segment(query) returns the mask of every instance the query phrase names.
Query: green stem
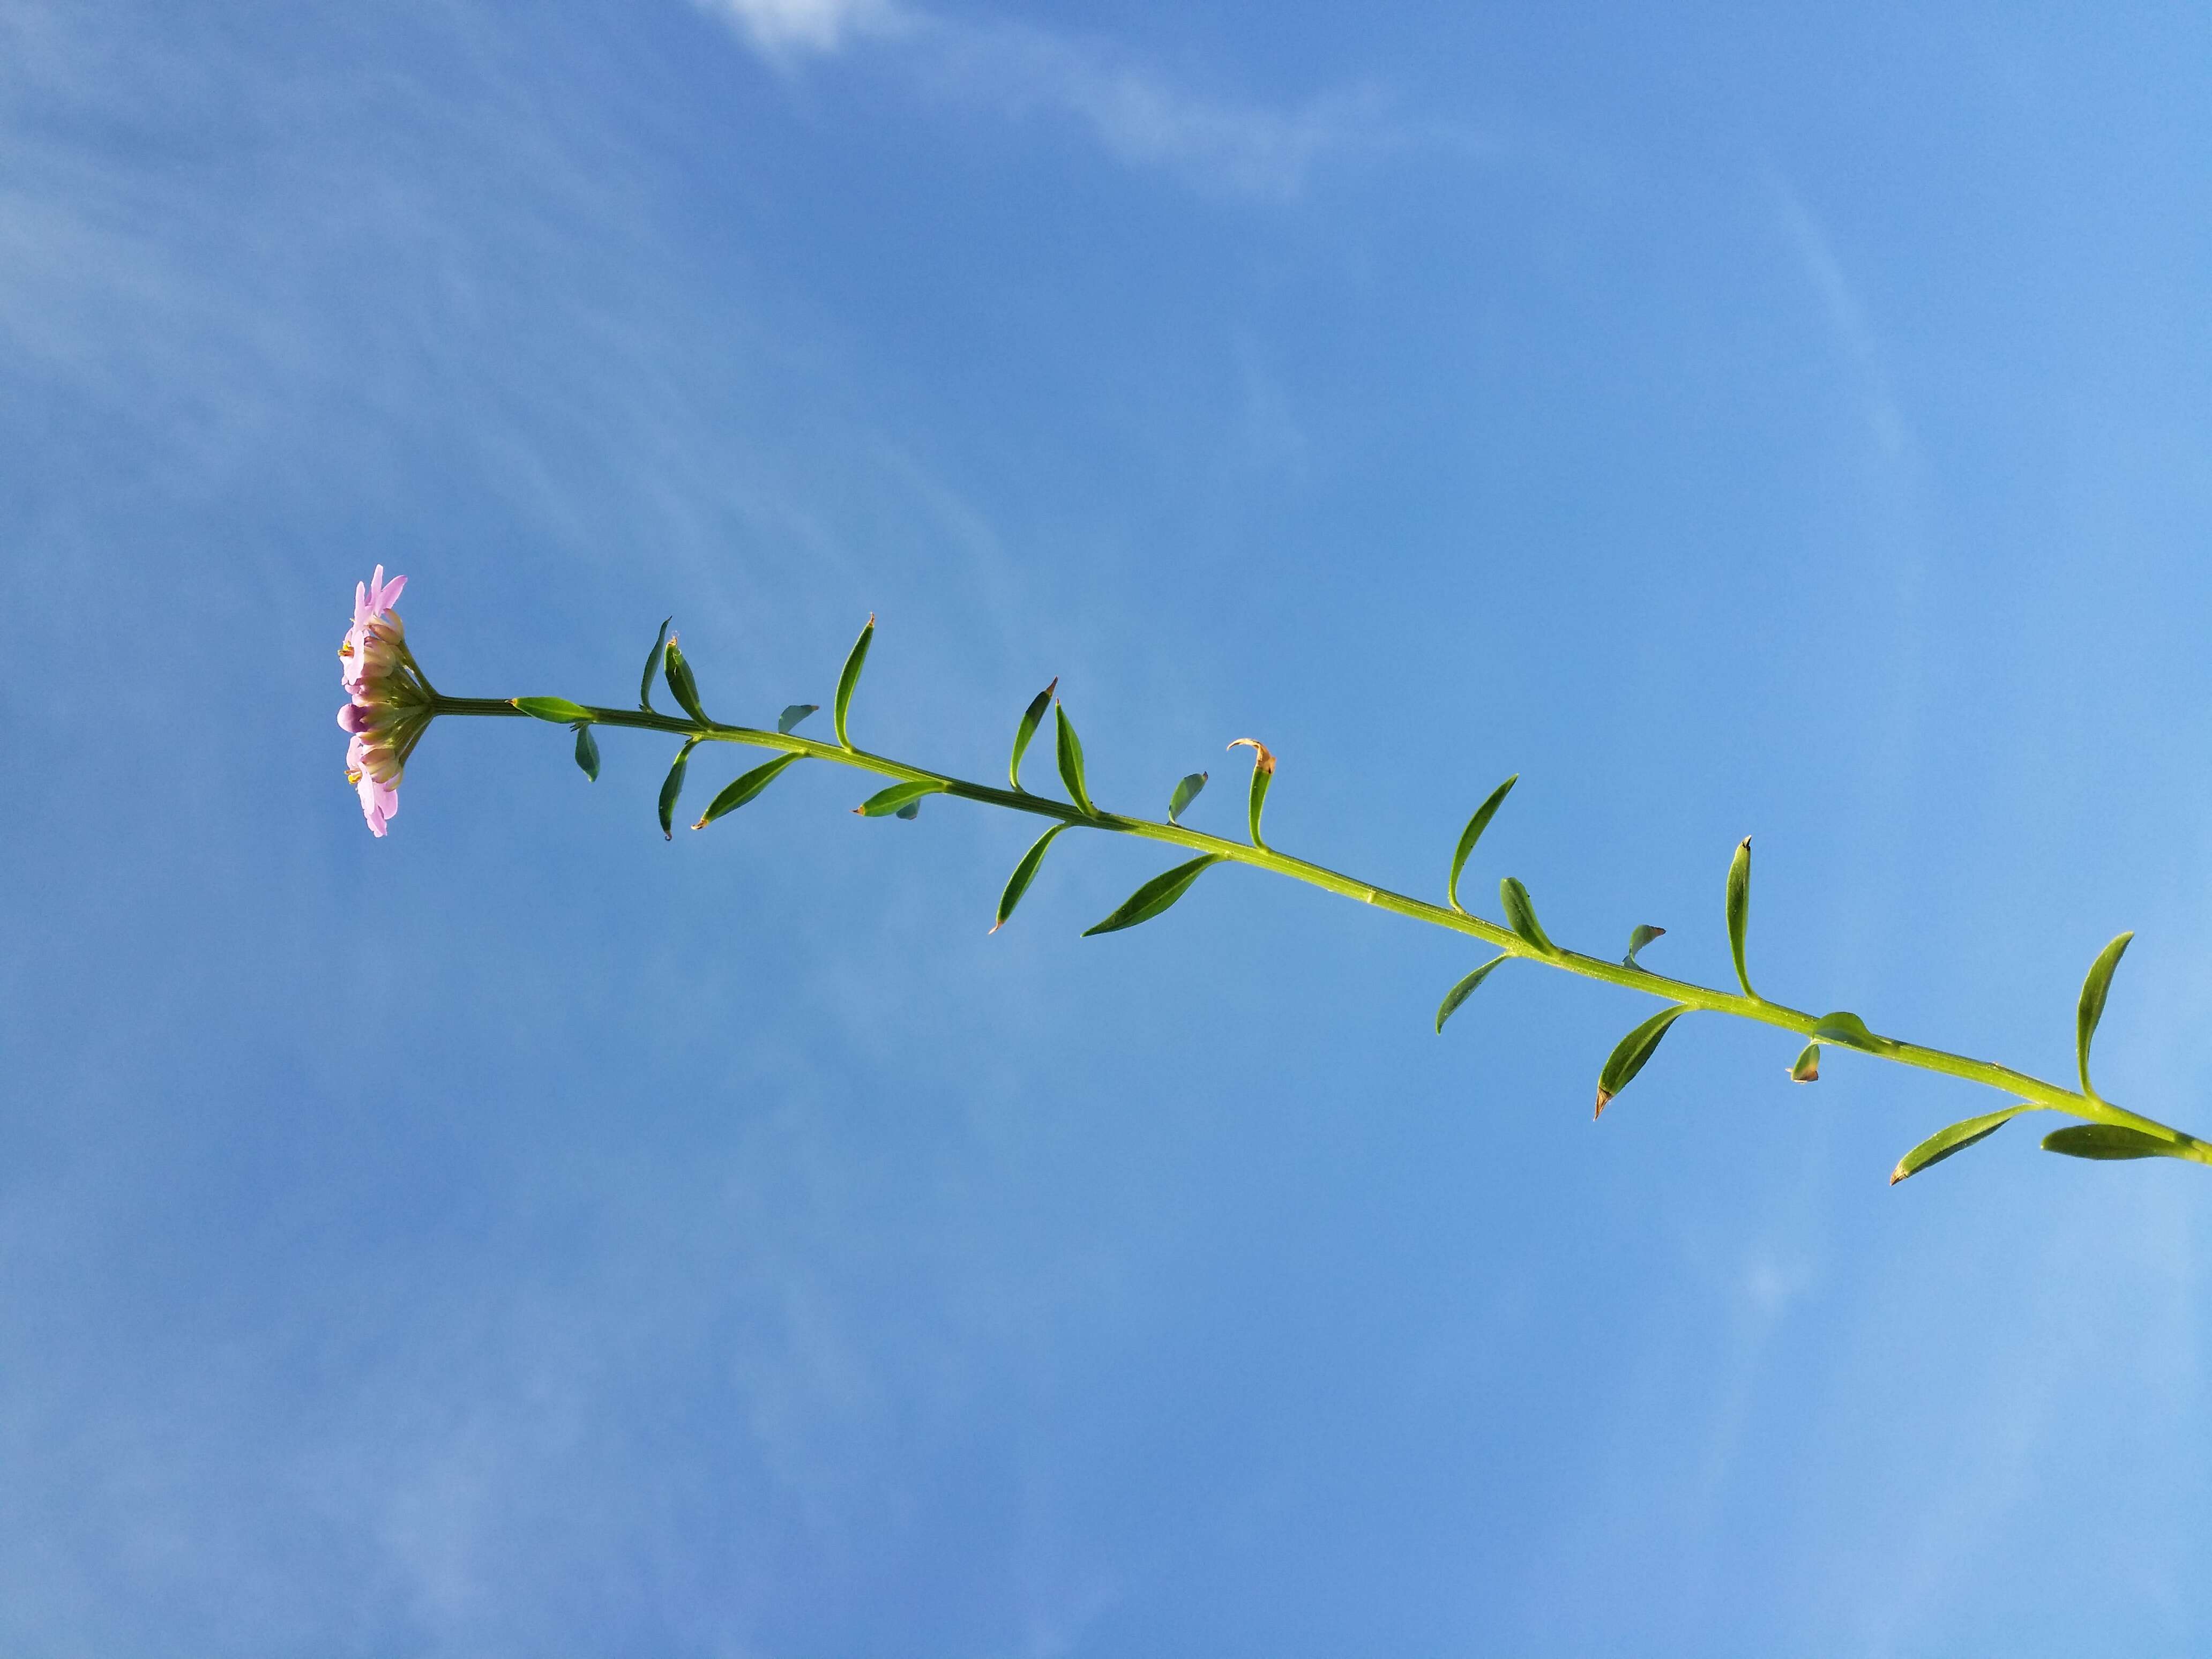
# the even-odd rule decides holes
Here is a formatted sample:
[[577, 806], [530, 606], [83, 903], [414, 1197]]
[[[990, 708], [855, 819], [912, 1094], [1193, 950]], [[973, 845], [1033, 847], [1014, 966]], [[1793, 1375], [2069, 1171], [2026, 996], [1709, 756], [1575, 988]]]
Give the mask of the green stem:
[[[905, 781], [931, 781], [948, 795], [1086, 828], [1135, 836], [1262, 869], [1420, 921], [1475, 938], [1505, 954], [1705, 1012], [1756, 1021], [1812, 1039], [1821, 1016], [1759, 998], [1696, 984], [1565, 949], [1543, 952], [1506, 927], [1458, 910], [1387, 890], [1267, 848], [1224, 839], [1182, 825], [1103, 812], [1086, 813], [1073, 804], [963, 780], [860, 750], [799, 736], [636, 710], [585, 706], [594, 724], [658, 732], [683, 738], [739, 744], [788, 752]], [[1993, 1087], [2039, 1109], [2056, 1110], [2083, 1120], [2131, 1128], [2172, 1142], [2184, 1158], [2212, 1165], [2212, 1143], [2087, 1095], [2002, 1066], [1893, 1038], [1875, 1036], [1870, 1045], [1833, 1043], [1895, 1062]], [[438, 714], [524, 717], [506, 700], [437, 698]]]

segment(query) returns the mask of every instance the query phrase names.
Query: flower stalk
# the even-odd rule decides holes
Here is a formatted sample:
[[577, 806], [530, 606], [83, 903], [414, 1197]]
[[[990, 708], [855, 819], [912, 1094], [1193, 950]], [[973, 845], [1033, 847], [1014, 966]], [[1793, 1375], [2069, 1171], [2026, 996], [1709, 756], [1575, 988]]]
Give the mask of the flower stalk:
[[347, 666], [349, 706], [340, 713], [361, 763], [354, 774], [371, 829], [382, 836], [406, 758], [435, 717], [532, 717], [573, 726], [583, 736], [602, 726], [675, 738], [682, 748], [661, 793], [660, 821], [669, 833], [687, 759], [703, 744], [733, 744], [775, 751], [777, 758], [733, 781], [691, 827], [697, 830], [751, 800], [798, 760], [817, 761], [869, 775], [884, 783], [857, 811], [866, 816], [909, 816], [938, 794], [1048, 820], [1052, 829], [1024, 854], [1000, 902], [995, 931], [1006, 923], [1060, 830], [1085, 828], [1181, 848], [1188, 860], [1147, 883], [1092, 933], [1137, 925], [1165, 911], [1214, 864], [1242, 864], [1480, 941], [1496, 954], [1452, 988], [1437, 1014], [1437, 1030], [1495, 968], [1520, 960], [1660, 999], [1665, 1006], [1625, 1036], [1601, 1072], [1596, 1097], [1600, 1112], [1640, 1072], [1679, 1018], [1701, 1012], [1747, 1020], [1789, 1032], [1804, 1046], [1787, 1073], [1799, 1084], [1818, 1080], [1823, 1047], [1840, 1048], [1997, 1090], [2012, 1098], [2006, 1109], [1948, 1126], [1908, 1152], [1891, 1176], [1893, 1183], [1980, 1141], [2021, 1112], [2057, 1111], [2076, 1122], [2045, 1138], [2045, 1149], [2098, 1160], [2161, 1157], [2212, 1164], [2212, 1144], [2107, 1101], [2089, 1085], [2088, 1050], [2126, 935], [2100, 956], [2083, 991], [2076, 1023], [2081, 1087], [2076, 1091], [1996, 1063], [1874, 1032], [1855, 1013], [1802, 1010], [1752, 993], [1746, 962], [1749, 842], [1738, 847], [1728, 876], [1724, 908], [1738, 991], [1679, 980], [1643, 966], [1636, 954], [1664, 930], [1638, 927], [1624, 959], [1592, 956], [1555, 943], [1541, 927], [1525, 887], [1509, 877], [1500, 885], [1506, 922], [1496, 923], [1461, 907], [1458, 879], [1476, 841], [1514, 782], [1510, 778], [1478, 810], [1452, 857], [1445, 903], [1433, 903], [1307, 860], [1265, 843], [1259, 834], [1261, 802], [1276, 774], [1276, 757], [1256, 741], [1248, 841], [1220, 837], [1176, 821], [1190, 781], [1185, 779], [1164, 821], [1109, 811], [1090, 799], [1073, 726], [1055, 707], [1065, 801], [1019, 787], [1020, 757], [1054, 687], [1033, 702], [1018, 726], [1008, 788], [956, 776], [858, 747], [848, 734], [848, 709], [875, 625], [872, 618], [848, 657], [836, 691], [834, 739], [815, 739], [792, 729], [816, 709], [792, 704], [775, 731], [706, 719], [688, 665], [665, 630], [647, 665], [646, 692], [657, 662], [665, 660], [684, 714], [655, 712], [644, 691], [636, 708], [602, 707], [546, 697], [462, 698], [436, 693], [415, 662], [390, 604], [404, 579], [384, 586], [380, 566], [375, 586], [361, 590]]

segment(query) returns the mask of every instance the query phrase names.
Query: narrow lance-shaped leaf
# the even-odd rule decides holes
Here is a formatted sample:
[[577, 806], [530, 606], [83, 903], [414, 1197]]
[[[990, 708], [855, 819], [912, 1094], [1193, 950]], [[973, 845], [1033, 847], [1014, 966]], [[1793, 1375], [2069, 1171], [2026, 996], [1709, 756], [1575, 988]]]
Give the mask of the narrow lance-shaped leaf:
[[574, 757], [576, 763], [591, 781], [597, 782], [600, 770], [600, 755], [589, 723], [580, 723], [575, 729]]
[[1033, 698], [1019, 720], [1012, 746], [1009, 770], [1010, 781], [1015, 791], [1021, 792], [1020, 769], [1026, 750], [1046, 713], [1052, 706], [1057, 683], [1056, 675], [1053, 681]]
[[1674, 1004], [1632, 1029], [1616, 1046], [1602, 1067], [1596, 1091], [1595, 1116], [1601, 1115], [1609, 1102], [1641, 1071], [1675, 1020], [1691, 1010], [1691, 1004]]
[[1223, 860], [1223, 854], [1206, 854], [1165, 872], [1146, 882], [1109, 916], [1085, 932], [1085, 937], [1121, 930], [1152, 920], [1174, 905], [1207, 867]]
[[1046, 852], [1056, 836], [1070, 826], [1063, 823], [1051, 826], [1026, 850], [1011, 874], [999, 901], [994, 922], [989, 932], [994, 934], [1009, 920], [1038, 872]]
[[1456, 885], [1467, 862], [1480, 839], [1510, 792], [1518, 781], [1516, 774], [1497, 787], [1475, 811], [1464, 829], [1455, 850], [1448, 880], [1448, 899], [1454, 909], [1467, 914], [1456, 897]]
[[678, 635], [671, 635], [666, 642], [664, 653], [664, 676], [671, 691], [682, 708], [695, 720], [703, 725], [711, 723], [702, 705], [693, 672], [681, 649]]
[[1476, 968], [1453, 986], [1440, 1003], [1436, 1017], [1436, 1031], [1440, 1034], [1445, 1022], [1496, 968], [1510, 958], [1509, 955], [1500, 955]]
[[1859, 1016], [1847, 1011], [1837, 1011], [1823, 1016], [1814, 1027], [1811, 1036], [1819, 1041], [1870, 1052], [1880, 1052], [1880, 1041]]
[[1056, 723], [1056, 757], [1060, 775], [1073, 802], [1087, 815], [1097, 816], [1087, 793], [1083, 750], [1079, 738], [1062, 706], [1056, 702], [1054, 706]]
[[641, 682], [640, 708], [647, 712], [653, 712], [650, 700], [650, 693], [653, 680], [658, 672], [672, 617], [664, 619], [645, 665]]
[[590, 710], [568, 700], [557, 697], [527, 696], [510, 699], [510, 705], [524, 714], [550, 723], [570, 725], [591, 720]]
[[799, 724], [814, 713], [818, 711], [819, 705], [794, 703], [785, 708], [778, 717], [777, 730], [780, 734], [788, 734]]
[[1538, 919], [1526, 887], [1516, 878], [1509, 877], [1503, 879], [1500, 885], [1501, 903], [1507, 923], [1523, 941], [1545, 955], [1557, 954], [1557, 948], [1549, 939]]
[[1255, 847], [1266, 848], [1261, 834], [1261, 824], [1264, 805], [1276, 769], [1275, 757], [1265, 744], [1255, 739], [1245, 738], [1233, 741], [1228, 747], [1251, 746], [1255, 751], [1249, 798], [1249, 829], [1250, 841]]
[[1892, 1186], [1926, 1168], [1969, 1147], [1987, 1138], [2021, 1112], [2036, 1109], [2025, 1103], [1992, 1113], [1972, 1117], [1948, 1125], [1910, 1149], [1899, 1161], [1888, 1181]]
[[1816, 1041], [1807, 1044], [1789, 1069], [1789, 1074], [1793, 1081], [1802, 1084], [1817, 1082], [1820, 1075], [1820, 1046]]
[[872, 641], [875, 624], [875, 617], [872, 612], [842, 668], [833, 704], [833, 722], [836, 739], [842, 746], [849, 749], [853, 747], [848, 734], [848, 714], [851, 700], [859, 681]]
[[1171, 793], [1168, 809], [1168, 818], [1172, 823], [1179, 823], [1181, 814], [1200, 793], [1209, 780], [1210, 772], [1200, 772], [1188, 775], [1180, 780]]
[[[2092, 1042], [2105, 1008], [2112, 978], [2134, 934], [2130, 931], [2113, 939], [2095, 958], [2083, 984], [2077, 1006], [2077, 1051], [2081, 1092], [2091, 1098], [2097, 1098], [2089, 1077], [2089, 1058]], [[2106, 1156], [2102, 1153], [2077, 1155]]]
[[946, 786], [940, 781], [921, 780], [894, 784], [872, 796], [854, 811], [857, 814], [872, 817], [896, 815], [909, 805], [917, 805], [923, 798], [944, 791]]
[[783, 754], [743, 774], [719, 793], [691, 829], [697, 830], [753, 800], [786, 769], [803, 757], [797, 754]]
[[2118, 1124], [2088, 1123], [2063, 1128], [2046, 1134], [2041, 1144], [2045, 1150], [2081, 1158], [2101, 1160], [2126, 1160], [2160, 1157], [2186, 1158], [2191, 1155], [2182, 1145]]
[[674, 811], [682, 793], [690, 753], [700, 739], [695, 738], [685, 741], [674, 760], [659, 792], [658, 807], [659, 822], [665, 839], [672, 840], [672, 825]]
[[1726, 918], [1731, 954], [1735, 974], [1746, 996], [1759, 1000], [1748, 979], [1746, 952], [1749, 902], [1751, 838], [1747, 836], [1738, 846], [1732, 859], [1726, 883]]
[[1638, 926], [1632, 930], [1627, 951], [1623, 960], [1624, 965], [1632, 968], [1640, 967], [1638, 958], [1638, 952], [1647, 945], [1665, 934], [1666, 928], [1645, 924]]

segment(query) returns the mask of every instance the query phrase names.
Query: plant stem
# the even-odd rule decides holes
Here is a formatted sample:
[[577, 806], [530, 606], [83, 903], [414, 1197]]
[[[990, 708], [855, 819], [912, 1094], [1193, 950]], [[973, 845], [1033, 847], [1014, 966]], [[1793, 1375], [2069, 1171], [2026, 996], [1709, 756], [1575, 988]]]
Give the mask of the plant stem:
[[[933, 783], [945, 794], [1091, 829], [1135, 836], [1251, 866], [1425, 923], [1480, 939], [1499, 952], [1705, 1012], [1756, 1021], [1811, 1039], [1823, 1017], [1766, 1000], [1692, 983], [1569, 950], [1541, 951], [1504, 926], [1380, 887], [1273, 849], [1229, 840], [1176, 823], [1085, 811], [1071, 803], [963, 780], [830, 741], [648, 712], [585, 705], [593, 724], [659, 732], [677, 738], [768, 748], [859, 769], [897, 781]], [[2212, 1144], [2102, 1100], [1999, 1065], [1900, 1040], [1875, 1035], [1868, 1043], [1819, 1041], [2000, 1090], [2036, 1108], [2059, 1111], [2080, 1119], [2133, 1129], [2174, 1144], [2179, 1156], [2212, 1165]], [[438, 714], [527, 718], [505, 700], [437, 698]]]

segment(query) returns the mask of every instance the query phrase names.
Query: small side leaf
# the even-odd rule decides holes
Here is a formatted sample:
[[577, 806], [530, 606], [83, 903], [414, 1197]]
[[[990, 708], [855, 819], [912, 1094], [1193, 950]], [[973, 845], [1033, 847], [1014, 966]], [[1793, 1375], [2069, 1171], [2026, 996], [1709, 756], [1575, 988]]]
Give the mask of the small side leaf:
[[1501, 882], [1500, 890], [1502, 905], [1507, 923], [1523, 941], [1544, 954], [1556, 954], [1557, 949], [1540, 925], [1526, 888], [1517, 878], [1508, 877]]
[[1264, 804], [1276, 769], [1276, 759], [1266, 745], [1255, 739], [1244, 738], [1233, 741], [1228, 747], [1249, 746], [1255, 748], [1255, 753], [1249, 799], [1249, 828], [1251, 842], [1255, 847], [1265, 848], [1261, 835], [1261, 823]]
[[859, 681], [872, 641], [875, 623], [875, 617], [872, 614], [851, 649], [841, 671], [833, 705], [833, 722], [836, 739], [844, 748], [852, 748], [847, 728], [849, 704]]
[[1808, 1043], [1789, 1069], [1789, 1074], [1793, 1081], [1802, 1084], [1817, 1082], [1820, 1076], [1820, 1048], [1817, 1041]]
[[526, 715], [553, 723], [568, 725], [591, 720], [590, 710], [563, 698], [555, 697], [528, 696], [509, 699], [510, 705]]
[[1448, 880], [1448, 899], [1454, 909], [1467, 914], [1456, 897], [1456, 884], [1474, 848], [1511, 789], [1517, 782], [1517, 775], [1514, 775], [1498, 786], [1476, 810], [1464, 829], [1455, 850]]
[[1109, 916], [1085, 932], [1085, 937], [1121, 930], [1152, 920], [1174, 905], [1206, 868], [1224, 860], [1221, 854], [1206, 854], [1165, 872], [1146, 882]]
[[1508, 955], [1500, 955], [1476, 968], [1453, 986], [1440, 1003], [1436, 1018], [1436, 1030], [1440, 1034], [1445, 1022], [1494, 969], [1510, 958]]
[[1879, 1041], [1857, 1015], [1848, 1012], [1838, 1011], [1824, 1016], [1814, 1027], [1811, 1036], [1819, 1041], [1870, 1052], [1879, 1052]]
[[854, 811], [860, 815], [874, 817], [897, 814], [910, 805], [917, 807], [921, 799], [932, 794], [943, 792], [945, 787], [940, 781], [923, 780], [894, 784], [872, 796]]
[[[2082, 1093], [2093, 1099], [2098, 1098], [2089, 1079], [2089, 1057], [2092, 1042], [2104, 1011], [2112, 975], [2134, 935], [2130, 931], [2113, 939], [2095, 958], [2082, 986], [2077, 1006], [2077, 1055]], [[2101, 1157], [2107, 1154], [2075, 1154]], [[2053, 1135], [2070, 1133], [2058, 1130]]]
[[994, 923], [989, 932], [994, 933], [1009, 920], [1038, 872], [1046, 852], [1057, 836], [1070, 826], [1063, 823], [1050, 827], [1026, 850], [1010, 876], [999, 901]]
[[1691, 1004], [1676, 1004], [1664, 1009], [1633, 1029], [1617, 1044], [1602, 1068], [1597, 1088], [1595, 1115], [1601, 1115], [1608, 1103], [1641, 1071], [1675, 1020], [1691, 1010]]
[[818, 710], [819, 705], [794, 703], [785, 708], [779, 715], [776, 729], [780, 734], [788, 734], [807, 718]]
[[1019, 777], [1021, 764], [1026, 750], [1046, 713], [1052, 706], [1057, 684], [1056, 675], [1053, 681], [1032, 699], [1018, 721], [1010, 761], [1009, 775], [1012, 786], [1018, 793], [1022, 791]]
[[2071, 1126], [2046, 1134], [2041, 1144], [2045, 1150], [2081, 1158], [2101, 1160], [2125, 1160], [2159, 1157], [2184, 1158], [2189, 1156], [2179, 1145], [2124, 1126], [2095, 1123]]
[[741, 775], [718, 793], [692, 829], [699, 830], [753, 800], [787, 769], [803, 757], [797, 754], [783, 754]]
[[1638, 968], [1638, 955], [1640, 950], [1666, 933], [1665, 928], [1646, 924], [1638, 926], [1632, 930], [1626, 955], [1623, 957], [1624, 965], [1632, 968]]
[[665, 839], [672, 840], [672, 824], [675, 808], [682, 793], [690, 756], [699, 739], [694, 738], [686, 741], [680, 749], [665, 780], [659, 796], [659, 817]]
[[580, 723], [576, 727], [574, 754], [576, 763], [591, 781], [597, 782], [600, 770], [600, 757], [594, 736], [588, 723]]
[[1185, 775], [1177, 784], [1171, 793], [1167, 816], [1171, 823], [1179, 823], [1180, 815], [1200, 793], [1209, 780], [1210, 772], [1200, 772]]
[[1888, 1180], [1891, 1186], [1987, 1138], [2020, 1113], [2035, 1109], [2024, 1103], [1994, 1113], [1972, 1117], [1948, 1126], [1912, 1147], [1899, 1160]]
[[693, 672], [681, 650], [678, 636], [672, 635], [666, 641], [664, 654], [664, 678], [679, 705], [692, 719], [703, 725], [711, 723], [701, 702]]
[[1060, 703], [1054, 703], [1056, 725], [1056, 756], [1060, 775], [1073, 802], [1087, 815], [1097, 816], [1086, 790], [1084, 755], [1079, 737]]
[[1727, 878], [1725, 903], [1727, 927], [1735, 971], [1746, 996], [1759, 1000], [1748, 978], [1746, 957], [1751, 864], [1750, 837], [1747, 836], [1738, 846], [1732, 859]]
[[640, 708], [647, 712], [653, 712], [650, 700], [650, 690], [659, 665], [672, 617], [664, 619], [645, 665], [641, 682]]

